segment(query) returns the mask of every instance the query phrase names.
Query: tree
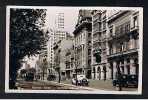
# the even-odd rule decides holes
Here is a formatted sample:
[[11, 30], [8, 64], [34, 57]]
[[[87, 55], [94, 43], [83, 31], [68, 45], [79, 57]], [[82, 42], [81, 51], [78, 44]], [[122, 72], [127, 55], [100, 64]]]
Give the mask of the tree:
[[48, 35], [46, 31], [45, 33], [42, 28], [44, 26], [46, 14], [46, 10], [44, 9], [16, 9], [12, 8], [14, 9], [10, 9], [10, 47], [9, 52], [10, 50], [9, 63], [9, 88], [12, 89], [16, 88], [15, 85], [17, 73], [18, 69], [20, 69], [22, 59], [26, 56], [30, 56], [34, 55], [39, 54], [42, 49], [45, 49], [45, 45], [48, 39]]

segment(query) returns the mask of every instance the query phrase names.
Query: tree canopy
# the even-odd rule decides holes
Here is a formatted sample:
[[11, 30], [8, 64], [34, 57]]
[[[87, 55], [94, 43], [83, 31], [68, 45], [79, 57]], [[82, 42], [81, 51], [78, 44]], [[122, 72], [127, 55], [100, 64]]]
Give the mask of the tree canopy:
[[10, 82], [11, 80], [15, 81], [16, 77], [17, 70], [19, 69], [21, 65], [20, 62], [25, 56], [31, 56], [37, 54], [39, 54], [41, 50], [45, 49], [46, 43], [48, 39], [48, 32], [45, 32], [43, 29], [45, 22], [46, 13], [46, 9], [16, 9], [12, 8], [14, 9], [10, 9], [10, 48], [9, 50], [10, 60], [9, 72]]
[[44, 47], [48, 39], [47, 38], [46, 39], [47, 35], [43, 30], [42, 27], [44, 26], [46, 13], [45, 10], [46, 9], [11, 9], [10, 12], [10, 52], [11, 50], [10, 54], [13, 55], [18, 55], [18, 56], [21, 60], [24, 56], [28, 55], [29, 56], [36, 54], [39, 54], [40, 52]]

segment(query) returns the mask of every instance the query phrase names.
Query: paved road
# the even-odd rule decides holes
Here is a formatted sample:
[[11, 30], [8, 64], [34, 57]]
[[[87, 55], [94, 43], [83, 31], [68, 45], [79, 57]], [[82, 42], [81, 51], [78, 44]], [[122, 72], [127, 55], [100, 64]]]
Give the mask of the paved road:
[[31, 82], [25, 81], [18, 81], [17, 84], [18, 89], [31, 90], [90, 90], [90, 91], [94, 90], [94, 89], [86, 87], [77, 86], [66, 84], [54, 82], [46, 81], [35, 81]]

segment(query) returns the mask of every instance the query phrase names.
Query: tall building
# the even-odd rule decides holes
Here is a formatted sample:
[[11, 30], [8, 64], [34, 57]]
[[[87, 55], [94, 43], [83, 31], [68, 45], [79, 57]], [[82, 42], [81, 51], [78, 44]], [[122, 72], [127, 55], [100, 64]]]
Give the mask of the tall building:
[[[138, 63], [139, 41], [139, 22], [138, 15], [139, 17], [139, 12], [135, 11], [115, 10], [103, 10], [105, 11], [99, 10], [95, 10], [93, 11], [92, 12], [92, 20], [93, 18], [92, 25], [92, 29], [93, 27], [92, 33], [92, 37], [93, 37], [92, 41], [93, 45], [92, 50], [93, 55], [92, 58], [92, 78], [95, 79], [105, 79], [103, 80], [110, 79], [115, 79], [117, 71], [119, 71], [124, 74], [137, 74], [138, 76], [138, 71], [139, 67]], [[101, 56], [101, 62], [99, 63], [96, 62], [95, 57], [94, 55], [99, 52]]]
[[53, 49], [54, 43], [58, 42], [57, 41], [65, 39], [66, 37], [67, 32], [64, 30], [64, 13], [57, 13], [55, 17], [55, 25], [53, 29], [48, 29], [49, 33], [49, 40], [47, 46], [48, 54], [48, 58], [47, 56], [49, 63], [48, 67], [49, 65], [49, 74], [51, 72], [52, 74], [52, 70], [54, 63], [54, 50]]
[[75, 25], [75, 29], [73, 33], [74, 35], [74, 39], [75, 43], [74, 43], [75, 59], [75, 72], [77, 72], [77, 74], [85, 74], [87, 78], [91, 78], [91, 42], [92, 36], [91, 38], [92, 28], [92, 23], [91, 10], [79, 10], [78, 21], [76, 27]]
[[48, 48], [47, 46], [48, 50], [48, 54], [49, 68], [50, 68], [49, 72], [53, 72], [52, 71], [54, 64], [54, 51], [53, 46], [54, 48], [54, 43], [55, 43], [61, 40], [66, 39], [68, 33], [65, 31], [56, 30], [50, 29], [49, 31], [49, 35]]
[[55, 21], [56, 27], [56, 28], [60, 30], [63, 29], [64, 29], [64, 23], [65, 25], [64, 20], [64, 13], [57, 13], [56, 18], [56, 23]]

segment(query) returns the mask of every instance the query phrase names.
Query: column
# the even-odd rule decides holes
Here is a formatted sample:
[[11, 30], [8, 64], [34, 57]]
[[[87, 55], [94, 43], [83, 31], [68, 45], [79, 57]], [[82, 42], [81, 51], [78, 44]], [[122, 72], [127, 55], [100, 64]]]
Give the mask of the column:
[[95, 79], [97, 79], [97, 66], [95, 66], [95, 74], [94, 72], [95, 76]]
[[116, 61], [113, 61], [113, 79], [116, 79], [116, 75], [117, 69], [116, 68], [117, 64]]
[[91, 78], [94, 79], [93, 67], [92, 65], [91, 72]]
[[101, 68], [101, 80], [105, 79], [104, 78], [104, 75], [103, 66], [99, 67]]
[[127, 62], [125, 58], [124, 63], [124, 74], [128, 74]]
[[135, 65], [134, 60], [132, 57], [130, 60], [130, 74], [136, 74], [136, 69]]
[[105, 64], [107, 65], [107, 73], [106, 71], [107, 76], [106, 79], [111, 79], [111, 67], [109, 63]]

